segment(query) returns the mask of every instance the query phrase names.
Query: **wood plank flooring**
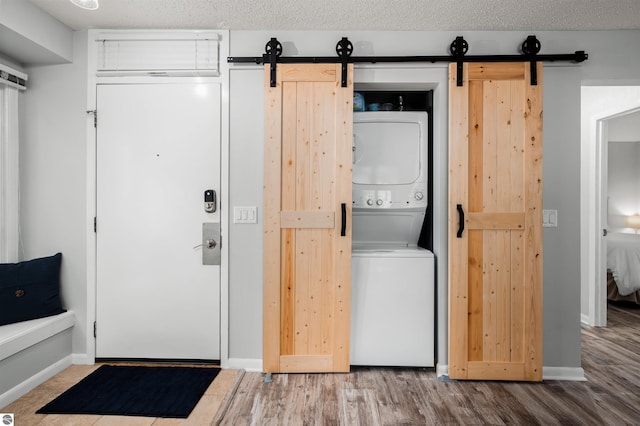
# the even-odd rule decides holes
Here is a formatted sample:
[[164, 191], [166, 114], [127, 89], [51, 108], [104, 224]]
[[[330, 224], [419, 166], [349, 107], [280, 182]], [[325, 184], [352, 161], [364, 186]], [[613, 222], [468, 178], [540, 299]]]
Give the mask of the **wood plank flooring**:
[[245, 374], [224, 416], [216, 419], [215, 424], [230, 425], [455, 425], [461, 424], [522, 425], [627, 425], [640, 424], [640, 309], [611, 305], [608, 312], [609, 328], [582, 328], [583, 364], [588, 382], [546, 381], [542, 383], [487, 382], [460, 382], [439, 380], [432, 369], [376, 368], [353, 368], [352, 374], [291, 374], [273, 375], [273, 383], [264, 383], [264, 375], [257, 373]]
[[[264, 383], [264, 374], [246, 372], [233, 392], [237, 371], [222, 370], [190, 417], [185, 420], [108, 416], [72, 416], [34, 414], [36, 410], [98, 367], [96, 366], [72, 366], [0, 411], [14, 413], [19, 426], [70, 425], [126, 426], [135, 425], [209, 425], [213, 419], [215, 425], [459, 425], [467, 424], [525, 425], [640, 425], [640, 309], [609, 304], [607, 328], [582, 328], [582, 360], [588, 382], [546, 381], [542, 383], [460, 382], [439, 380], [432, 369], [376, 368], [353, 368], [352, 374], [274, 374], [272, 383]], [[222, 405], [219, 416], [215, 414]]]

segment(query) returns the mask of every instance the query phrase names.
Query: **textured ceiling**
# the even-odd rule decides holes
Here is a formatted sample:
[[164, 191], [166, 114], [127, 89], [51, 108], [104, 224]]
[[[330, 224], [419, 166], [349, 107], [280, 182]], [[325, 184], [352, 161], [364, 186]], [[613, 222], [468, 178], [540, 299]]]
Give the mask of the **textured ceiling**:
[[163, 29], [297, 30], [549, 30], [585, 30], [640, 29], [640, 0], [401, 0], [149, 0], [100, 0], [100, 8], [96, 11], [86, 11], [73, 6], [69, 0], [30, 0], [35, 4], [65, 24], [74, 29], [100, 28]]

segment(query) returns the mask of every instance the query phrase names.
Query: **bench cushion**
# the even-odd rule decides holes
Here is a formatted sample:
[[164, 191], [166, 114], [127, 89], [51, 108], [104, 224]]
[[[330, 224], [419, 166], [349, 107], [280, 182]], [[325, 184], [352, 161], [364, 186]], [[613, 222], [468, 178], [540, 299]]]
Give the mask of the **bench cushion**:
[[65, 311], [62, 307], [60, 295], [60, 278], [61, 252], [52, 256], [16, 263], [0, 264], [0, 299], [1, 303], [0, 316], [0, 325], [8, 324], [60, 314]]

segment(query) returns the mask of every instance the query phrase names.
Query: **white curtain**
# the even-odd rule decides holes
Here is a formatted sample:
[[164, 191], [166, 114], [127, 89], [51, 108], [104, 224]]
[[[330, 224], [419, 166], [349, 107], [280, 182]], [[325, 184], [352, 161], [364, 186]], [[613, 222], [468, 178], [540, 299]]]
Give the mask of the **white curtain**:
[[18, 99], [19, 95], [18, 88], [5, 84], [0, 79], [0, 263], [11, 263], [19, 261], [19, 117]]

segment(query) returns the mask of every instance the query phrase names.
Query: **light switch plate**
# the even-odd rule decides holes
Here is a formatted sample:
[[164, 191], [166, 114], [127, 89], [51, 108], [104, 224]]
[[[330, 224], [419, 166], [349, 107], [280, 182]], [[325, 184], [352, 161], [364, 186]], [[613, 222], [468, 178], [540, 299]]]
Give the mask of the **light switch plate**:
[[242, 206], [234, 206], [233, 222], [239, 224], [253, 224], [257, 223], [257, 206], [240, 207]]
[[557, 227], [558, 225], [558, 214], [557, 210], [543, 210], [543, 227]]

